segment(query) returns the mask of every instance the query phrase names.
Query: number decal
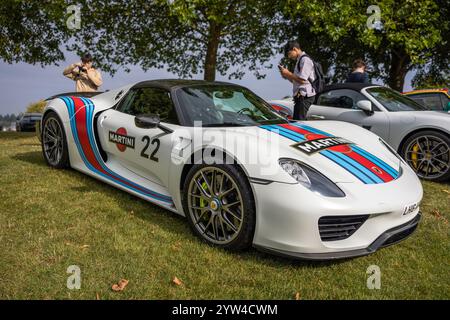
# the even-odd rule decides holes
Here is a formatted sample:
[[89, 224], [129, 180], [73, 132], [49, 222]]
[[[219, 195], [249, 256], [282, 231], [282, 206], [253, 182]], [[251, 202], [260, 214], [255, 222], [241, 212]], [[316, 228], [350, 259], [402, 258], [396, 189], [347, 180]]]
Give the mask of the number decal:
[[150, 143], [153, 145], [157, 144], [156, 145], [156, 146], [154, 150], [150, 156], [150, 160], [157, 162], [160, 160], [156, 157], [156, 154], [158, 151], [160, 147], [160, 141], [159, 139], [155, 139]]
[[[151, 160], [157, 162], [159, 161], [158, 157], [156, 155], [159, 150], [160, 146], [160, 141], [159, 139], [155, 139], [151, 140], [150, 137], [146, 136], [144, 136], [141, 141], [145, 143], [145, 145], [141, 152], [141, 157], [143, 157]], [[153, 151], [150, 156], [146, 153], [149, 147], [150, 143], [153, 145], [156, 145], [155, 149]]]

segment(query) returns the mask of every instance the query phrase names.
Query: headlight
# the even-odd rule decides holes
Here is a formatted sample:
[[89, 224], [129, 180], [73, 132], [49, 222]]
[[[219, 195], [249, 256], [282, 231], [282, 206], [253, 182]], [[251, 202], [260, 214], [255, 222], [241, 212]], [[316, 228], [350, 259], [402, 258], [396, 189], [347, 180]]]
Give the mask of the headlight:
[[314, 169], [299, 161], [293, 159], [283, 158], [279, 160], [280, 166], [291, 176], [297, 181], [305, 187], [309, 189], [314, 192], [326, 197], [345, 197], [345, 194], [339, 187], [326, 177]]

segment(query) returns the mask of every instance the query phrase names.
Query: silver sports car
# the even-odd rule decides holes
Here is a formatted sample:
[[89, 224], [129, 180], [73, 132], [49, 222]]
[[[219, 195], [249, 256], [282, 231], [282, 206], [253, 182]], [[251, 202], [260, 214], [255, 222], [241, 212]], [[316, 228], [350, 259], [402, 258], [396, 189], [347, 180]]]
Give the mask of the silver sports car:
[[[435, 181], [444, 181], [450, 179], [450, 114], [443, 112], [431, 111], [409, 98], [389, 88], [371, 84], [350, 83], [328, 86], [317, 98], [316, 103], [311, 106], [307, 114], [308, 119], [315, 120], [338, 120], [357, 124], [377, 134], [399, 153], [417, 173], [420, 178]], [[293, 112], [293, 102], [289, 99], [270, 102], [273, 107], [284, 114]]]

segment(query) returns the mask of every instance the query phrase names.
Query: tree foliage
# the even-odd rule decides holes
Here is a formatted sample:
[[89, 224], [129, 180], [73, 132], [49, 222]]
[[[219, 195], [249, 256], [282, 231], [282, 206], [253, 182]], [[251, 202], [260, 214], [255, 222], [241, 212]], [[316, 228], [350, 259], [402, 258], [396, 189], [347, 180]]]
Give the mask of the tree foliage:
[[[430, 71], [424, 67], [434, 59], [440, 61], [439, 65], [448, 70], [448, 62], [445, 66], [445, 54], [437, 56], [436, 51], [440, 50], [443, 54], [442, 46], [448, 46], [448, 1], [434, 0], [411, 0], [403, 1], [383, 0], [377, 1], [376, 5], [380, 8], [380, 28], [369, 28], [367, 24], [371, 14], [367, 10], [373, 3], [372, 1], [350, 0], [335, 0], [331, 2], [318, 0], [299, 1], [295, 0], [285, 0], [285, 11], [293, 21], [300, 19], [305, 19], [310, 31], [325, 40], [322, 45], [338, 53], [332, 64], [338, 77], [342, 79], [342, 62], [363, 56], [372, 68], [372, 75], [383, 80], [392, 87], [398, 90], [402, 90], [406, 73], [411, 70], [417, 69], [426, 74]], [[345, 47], [350, 50], [345, 53], [341, 49]], [[299, 30], [300, 39], [303, 31]]]

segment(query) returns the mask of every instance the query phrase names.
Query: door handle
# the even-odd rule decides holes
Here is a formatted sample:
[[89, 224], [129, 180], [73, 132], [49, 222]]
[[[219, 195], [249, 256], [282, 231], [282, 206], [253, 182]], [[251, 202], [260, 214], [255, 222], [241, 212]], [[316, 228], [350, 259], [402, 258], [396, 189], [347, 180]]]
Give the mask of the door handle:
[[103, 121], [108, 117], [106, 116], [102, 116], [102, 118], [100, 120], [100, 126], [103, 126]]
[[318, 115], [314, 115], [314, 114], [308, 117], [309, 118], [313, 120], [324, 120], [327, 118], [324, 116]]

